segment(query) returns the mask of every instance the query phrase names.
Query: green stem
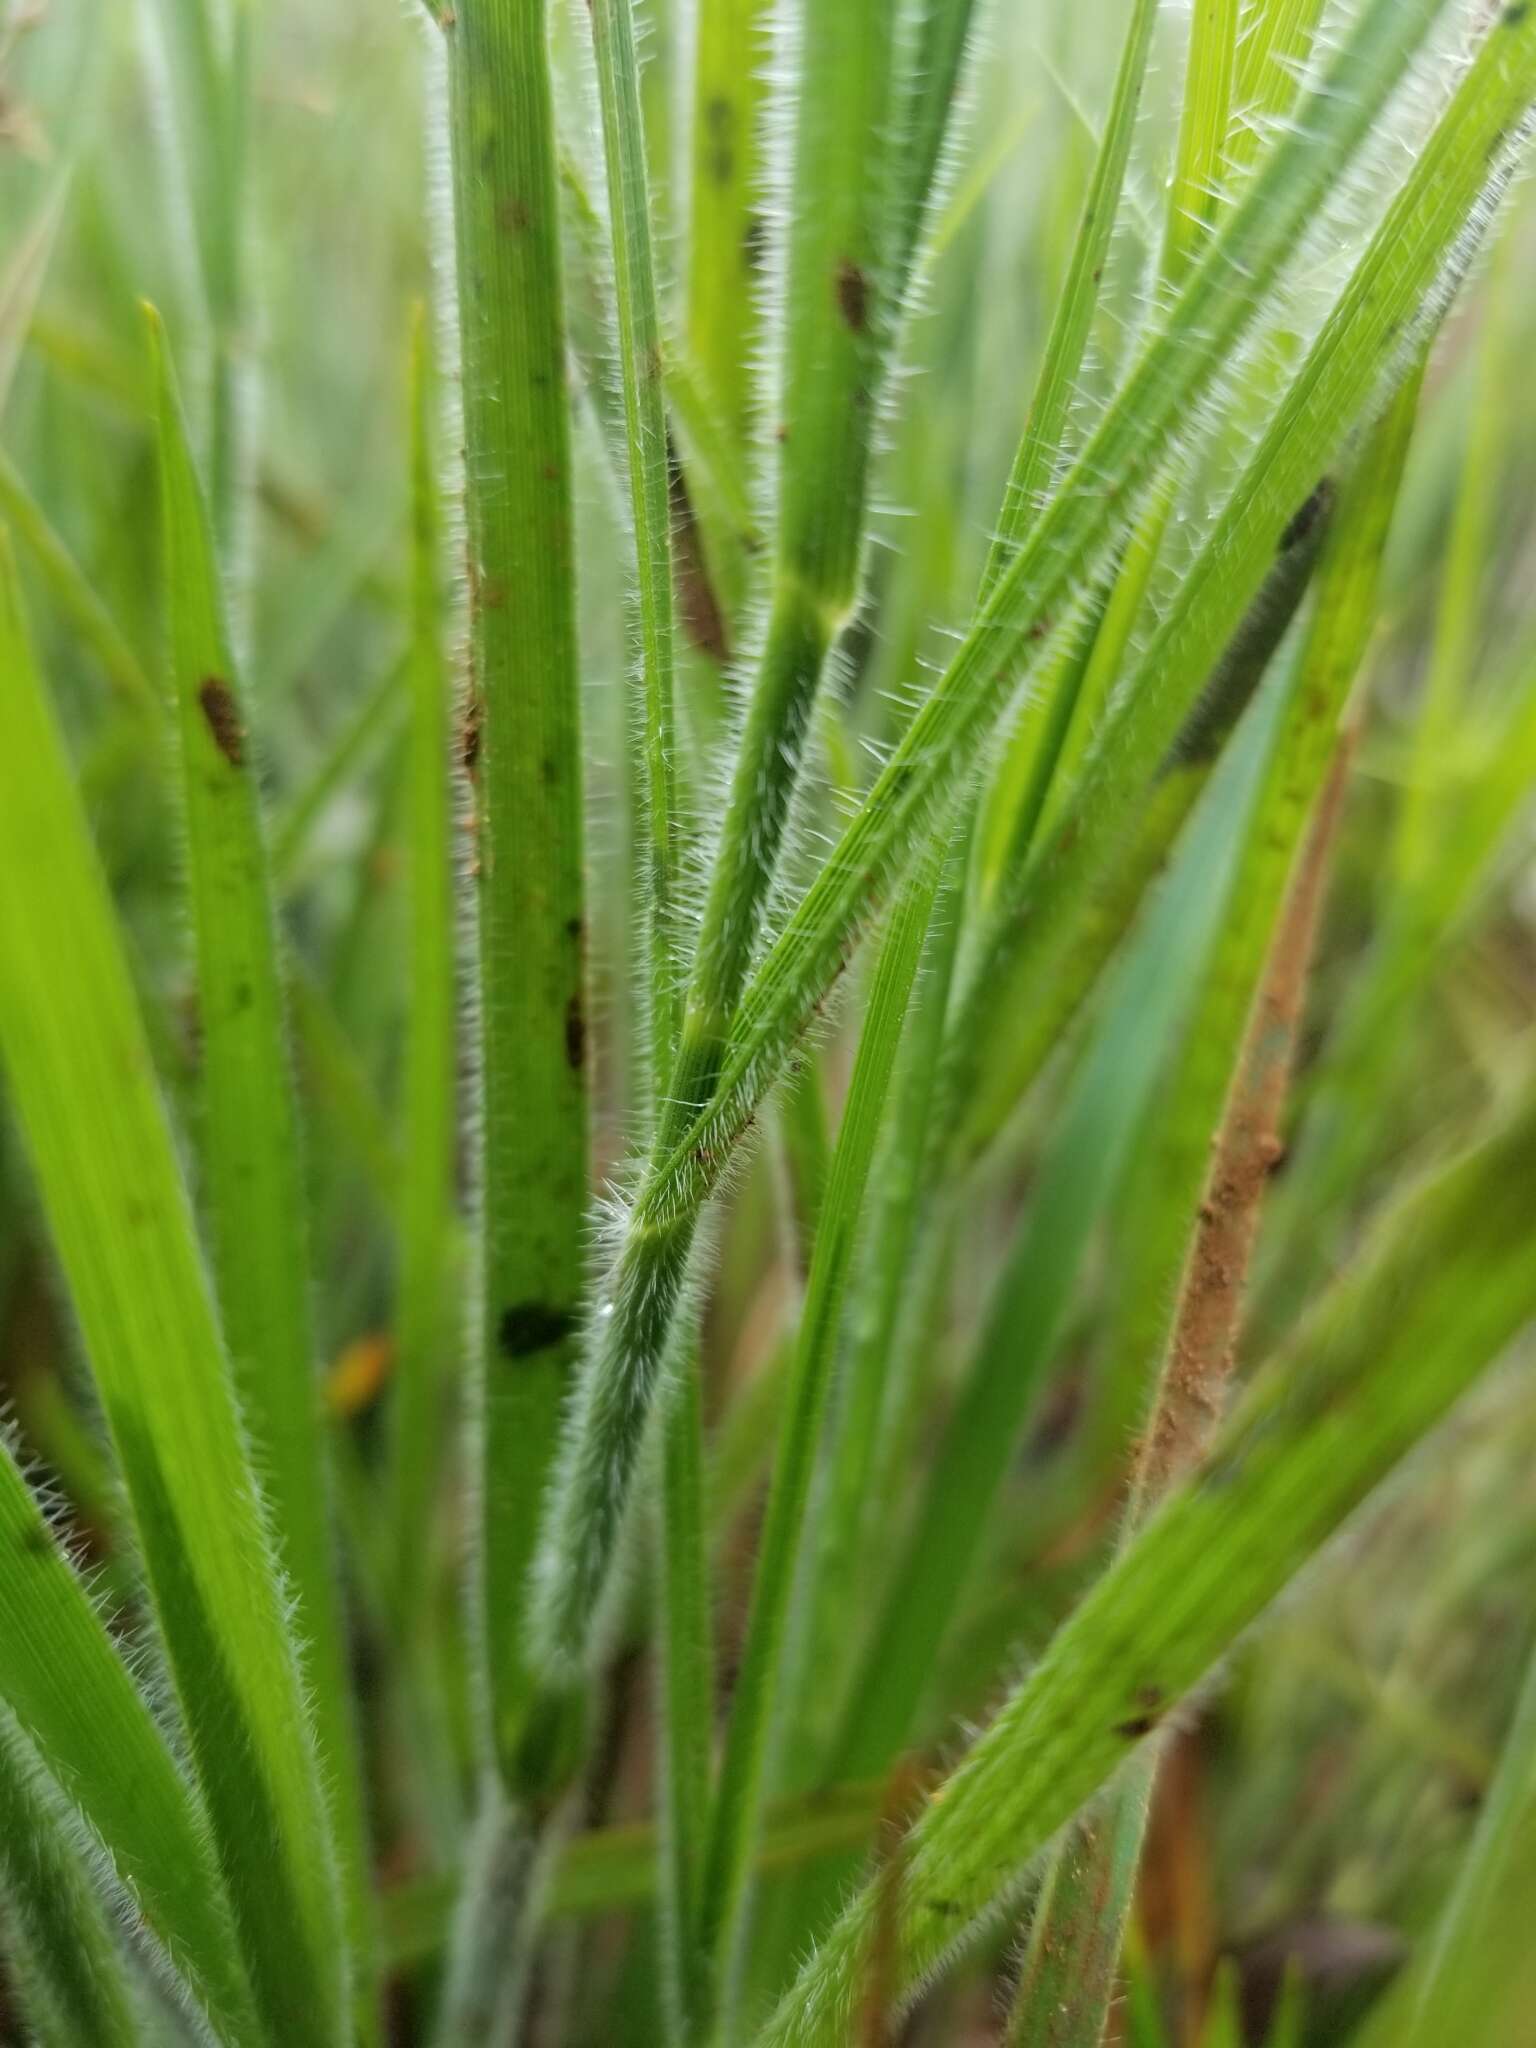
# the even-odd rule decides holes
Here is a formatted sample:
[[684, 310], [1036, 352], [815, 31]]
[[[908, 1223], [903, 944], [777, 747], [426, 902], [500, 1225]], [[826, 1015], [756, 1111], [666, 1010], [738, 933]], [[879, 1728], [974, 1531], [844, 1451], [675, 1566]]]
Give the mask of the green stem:
[[477, 878], [482, 1088], [483, 1317], [476, 1370], [480, 1472], [476, 1579], [477, 1631], [492, 1746], [508, 1776], [531, 1692], [524, 1618], [537, 1519], [577, 1348], [584, 1261], [588, 1104], [581, 757], [569, 444], [555, 142], [544, 0], [467, 0], [445, 19], [463, 407]]
[[[654, 1117], [660, 1114], [678, 1044], [680, 959], [674, 589], [670, 461], [641, 94], [629, 0], [594, 0], [591, 10], [606, 164], [631, 511], [635, 538], [642, 674], [647, 978]], [[702, 1407], [697, 1347], [679, 1348], [680, 1385], [667, 1403], [661, 1438], [662, 1498], [659, 1598], [663, 1703], [660, 1772], [665, 1808], [663, 1883], [666, 1988], [674, 2032], [681, 2043], [693, 2039], [699, 2005], [697, 1919], [704, 1823], [708, 1794], [712, 1669], [702, 1482]]]

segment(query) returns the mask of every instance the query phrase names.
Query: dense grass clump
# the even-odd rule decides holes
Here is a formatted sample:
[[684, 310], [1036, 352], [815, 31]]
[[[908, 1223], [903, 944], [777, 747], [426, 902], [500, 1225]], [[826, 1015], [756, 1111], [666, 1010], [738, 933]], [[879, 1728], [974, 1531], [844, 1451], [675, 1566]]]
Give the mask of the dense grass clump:
[[0, 34], [0, 1535], [0, 2043], [261, 2048], [866, 2048], [935, 2041], [1049, 2048], [1519, 2048], [1536, 2007], [1536, 1493], [1536, 1083], [1528, 800], [1536, 770], [1530, 406], [1520, 370], [1536, 307], [1523, 179], [1536, 92], [1536, 7], [1457, 0], [426, 0], [426, 7], [147, 0], [132, 10], [13, 6]]

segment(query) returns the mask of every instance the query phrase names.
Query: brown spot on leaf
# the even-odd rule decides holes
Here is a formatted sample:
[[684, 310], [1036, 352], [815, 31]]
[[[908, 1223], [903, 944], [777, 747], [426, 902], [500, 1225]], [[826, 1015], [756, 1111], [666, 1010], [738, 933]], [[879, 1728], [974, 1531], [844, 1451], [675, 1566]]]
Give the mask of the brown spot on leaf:
[[208, 676], [199, 684], [198, 700], [206, 722], [217, 747], [232, 767], [239, 767], [243, 764], [245, 735], [234, 696], [228, 684], [218, 677]]
[[459, 738], [460, 760], [466, 774], [473, 775], [479, 758], [482, 730], [481, 709], [478, 697], [471, 695], [465, 699], [461, 715]]
[[552, 1349], [566, 1341], [576, 1330], [577, 1317], [571, 1309], [543, 1301], [518, 1302], [504, 1310], [498, 1324], [497, 1339], [502, 1355], [512, 1359], [519, 1359]]
[[863, 332], [868, 324], [871, 293], [870, 281], [866, 273], [851, 258], [844, 258], [838, 267], [836, 275], [836, 296], [840, 314], [846, 325], [854, 332]]
[[527, 201], [520, 196], [513, 195], [500, 200], [497, 209], [498, 226], [506, 233], [519, 233], [527, 229], [531, 220], [531, 213]]
[[1280, 538], [1278, 552], [1283, 553], [1289, 552], [1311, 533], [1320, 519], [1331, 510], [1335, 494], [1331, 479], [1325, 477], [1319, 483], [1287, 525]]
[[564, 1029], [565, 1053], [568, 1066], [574, 1071], [580, 1071], [584, 1065], [586, 1052], [586, 1025], [582, 995], [579, 991], [571, 997], [566, 1009]]
[[726, 98], [716, 95], [707, 102], [703, 111], [707, 140], [706, 167], [711, 180], [720, 185], [728, 184], [734, 175], [734, 150], [735, 110]]
[[713, 588], [681, 459], [669, 433], [669, 499], [672, 516], [674, 581], [681, 620], [690, 642], [722, 667], [729, 660], [731, 651], [726, 620]]

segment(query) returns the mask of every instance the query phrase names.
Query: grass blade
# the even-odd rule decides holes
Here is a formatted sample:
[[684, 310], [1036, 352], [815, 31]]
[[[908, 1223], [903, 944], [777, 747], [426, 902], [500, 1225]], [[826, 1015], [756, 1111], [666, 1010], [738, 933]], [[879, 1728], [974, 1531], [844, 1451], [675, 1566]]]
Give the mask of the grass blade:
[[107, 679], [129, 707], [151, 719], [159, 718], [160, 702], [139, 658], [7, 456], [0, 451], [0, 511], [33, 555], [59, 606], [83, 641], [90, 645]]
[[477, 736], [472, 781], [478, 871], [484, 1319], [475, 1367], [481, 1509], [475, 1600], [493, 1747], [510, 1784], [530, 1691], [525, 1634], [526, 1588], [542, 1497], [575, 1355], [584, 1267], [588, 1109], [581, 733], [574, 613], [574, 557], [556, 156], [544, 0], [494, 0], [445, 15], [469, 539], [470, 726]]
[[1413, 1994], [1412, 2010], [1400, 2016], [1402, 2048], [1426, 2048], [1455, 2037], [1471, 2022], [1487, 2048], [1515, 2048], [1527, 2024], [1536, 1983], [1526, 1925], [1536, 1828], [1536, 1661], [1531, 1660], [1493, 1782]]
[[[1247, 1020], [1247, 1036], [1209, 1170], [1161, 1377], [1142, 1443], [1128, 1515], [1132, 1529], [1173, 1484], [1197, 1468], [1226, 1404], [1251, 1252], [1266, 1182], [1279, 1153], [1279, 1119], [1297, 1033], [1322, 895], [1352, 754], [1348, 740], [1340, 747], [1274, 933], [1267, 972], [1249, 1020], [1252, 979], [1223, 947], [1211, 979], [1218, 999], [1198, 1008], [1190, 1033], [1197, 1096], [1201, 1071], [1215, 1067], [1205, 1028], [1215, 1007], [1216, 1046], [1230, 1049]], [[1076, 1826], [1052, 1854], [1033, 1923], [1013, 2021], [1017, 2040], [1048, 2039], [1066, 2048], [1097, 2048], [1107, 2023], [1156, 1765], [1155, 1752], [1144, 1757], [1111, 1792], [1105, 1811]], [[1284, 843], [1271, 802], [1257, 812], [1263, 844]], [[1232, 891], [1239, 925], [1248, 921], [1251, 899], [1239, 883]], [[1257, 916], [1253, 926], [1267, 939], [1270, 919]]]
[[[956, 1020], [955, 1043], [980, 1072], [955, 1071], [950, 1080], [968, 1104], [957, 1142], [962, 1151], [990, 1139], [1047, 1047], [1021, 1035], [985, 1054], [976, 1050], [1000, 1017], [1017, 1015], [1031, 986], [1050, 981], [1045, 962], [1088, 895], [1090, 874], [1104, 871], [1126, 835], [1127, 814], [1188, 713], [1197, 675], [1204, 675], [1272, 563], [1277, 545], [1360, 410], [1384, 403], [1407, 370], [1403, 332], [1440, 316], [1512, 171], [1507, 145], [1536, 91], [1536, 50], [1527, 16], [1491, 31], [1295, 378], [1256, 452], [1091, 752], [1074, 800], [1020, 877], [1005, 877]], [[1231, 227], [1262, 197], [1283, 150], [1262, 169]], [[1219, 258], [1225, 235], [1200, 274]]]
[[1127, 955], [1100, 1028], [1085, 1054], [1038, 1166], [1029, 1210], [997, 1284], [977, 1347], [927, 1478], [872, 1638], [875, 1650], [847, 1700], [831, 1764], [832, 1775], [877, 1776], [908, 1741], [947, 1626], [1059, 1339], [1084, 1252], [1115, 1191], [1171, 1043], [1228, 904], [1229, 848], [1253, 806], [1274, 728], [1265, 719], [1233, 764], [1218, 802], [1200, 821], [1170, 886]]
[[27, 656], [10, 576], [0, 617], [9, 686], [0, 695], [0, 759], [6, 766], [0, 829], [0, 1021], [11, 1088], [116, 1450], [256, 1998], [276, 2036], [295, 2043], [334, 2044], [342, 2032], [344, 1956], [327, 1817], [283, 1597], [238, 1422], [234, 1393], [182, 1183], [109, 903], [63, 750]]
[[1395, 877], [1406, 900], [1423, 886], [1440, 853], [1447, 762], [1455, 759], [1457, 734], [1467, 720], [1467, 700], [1486, 628], [1484, 605], [1507, 429], [1492, 393], [1508, 387], [1512, 336], [1508, 333], [1511, 261], [1510, 240], [1506, 234], [1495, 250], [1483, 295], [1483, 318], [1477, 354], [1477, 391], [1452, 518], [1429, 662], [1393, 847]]
[[[914, 1363], [913, 1346], [896, 1343], [898, 1320], [914, 1293], [910, 1275], [933, 1142], [930, 1124], [936, 1069], [966, 894], [966, 847], [950, 850], [951, 872], [941, 881], [929, 926], [915, 1013], [908, 1022], [892, 1083], [886, 1130], [873, 1170], [874, 1198], [848, 1316], [847, 1346], [816, 1528], [817, 1567], [810, 1590], [811, 1609], [795, 1679], [785, 1776], [793, 1788], [825, 1782], [828, 1751], [841, 1701], [826, 1678], [847, 1654], [847, 1617], [858, 1610], [859, 1588], [870, 1583], [880, 1566], [874, 1550], [897, 1506], [881, 1482]], [[883, 946], [896, 942], [905, 895], [922, 887], [922, 876], [908, 883]]]
[[[679, 826], [671, 474], [640, 84], [629, 0], [594, 0], [592, 15], [611, 227], [630, 507], [635, 540], [643, 709], [641, 736], [645, 857], [641, 863], [647, 954], [647, 1017], [653, 1056], [653, 1124], [661, 1109], [679, 1042], [681, 944], [678, 860]], [[702, 1412], [697, 1357], [683, 1355], [678, 1388], [663, 1419], [660, 1616], [663, 1702], [660, 1773], [666, 1805], [662, 1866], [667, 1989], [674, 2032], [686, 2044], [702, 2023], [698, 1924], [710, 1766], [709, 1730], [713, 1675], [702, 1487]], [[750, 54], [736, 86], [745, 103], [709, 101], [725, 184], [737, 179], [730, 123], [745, 113], [742, 150], [748, 150], [755, 99]], [[736, 405], [730, 423], [738, 432], [744, 424]], [[729, 10], [730, 25], [739, 28], [741, 10]]]
[[274, 920], [255, 749], [226, 626], [209, 518], [188, 446], [185, 423], [163, 329], [150, 314], [157, 401], [171, 680], [178, 728], [201, 1035], [200, 1152], [215, 1284], [240, 1412], [262, 1480], [281, 1570], [290, 1584], [324, 1780], [330, 1790], [363, 2010], [371, 1946], [362, 1793], [323, 1432], [321, 1392], [311, 1319], [304, 1185], [278, 937]]
[[1298, 81], [1311, 54], [1325, 0], [1246, 0], [1240, 25], [1232, 103], [1234, 120], [1229, 127], [1225, 152], [1229, 181], [1239, 181], [1249, 172], [1263, 149], [1271, 144], [1275, 128], [1296, 98]]
[[713, 1815], [704, 1883], [703, 1941], [717, 1972], [730, 1976], [741, 1939], [748, 1873], [758, 1839], [770, 1730], [781, 1691], [781, 1667], [793, 1588], [802, 1564], [812, 1481], [827, 1410], [843, 1306], [877, 1137], [938, 880], [936, 869], [925, 887], [914, 886], [903, 894], [873, 980], [839, 1135], [832, 1159], [780, 1424], [780, 1432]]
[[439, 490], [432, 425], [436, 388], [424, 309], [417, 308], [411, 351], [412, 559], [411, 644], [407, 663], [409, 690], [410, 997], [404, 1091], [405, 1143], [411, 1166], [400, 1187], [400, 1261], [390, 1497], [398, 1613], [407, 1630], [416, 1622], [431, 1581], [437, 1489], [440, 1483], [455, 1337], [448, 1284], [452, 1271], [457, 1143], [457, 1061], [449, 762], [451, 739], [450, 678], [441, 640], [442, 592]]
[[725, 1029], [757, 945], [760, 917], [778, 860], [817, 686], [830, 642], [853, 613], [859, 576], [874, 407], [898, 319], [889, 272], [894, 181], [897, 0], [856, 0], [848, 8], [809, 10], [803, 25], [795, 96], [794, 189], [783, 318], [783, 363], [776, 403], [795, 414], [781, 443], [777, 477], [777, 519], [768, 618], [713, 858], [660, 1143], [670, 1146], [692, 1109], [709, 1097]]
[[762, 268], [767, 255], [768, 230], [764, 214], [764, 119], [770, 14], [767, 0], [713, 0], [697, 9], [687, 285], [687, 344], [704, 398], [738, 450], [745, 448], [754, 429], [757, 404], [752, 367], [760, 343]]
[[108, 1921], [84, 1863], [78, 1824], [13, 1725], [0, 1724], [0, 1870], [4, 1877], [4, 1941], [32, 2041], [40, 2048], [77, 2048], [83, 2041], [104, 2048], [130, 2048], [149, 2039], [135, 2011], [121, 1944]]
[[[5, 1653], [0, 1665], [0, 1694], [14, 1720], [14, 1740], [31, 1746], [31, 1769], [44, 1768], [102, 1851], [167, 1972], [178, 1972], [192, 2004], [206, 2014], [222, 2040], [244, 2044], [264, 2041], [238, 1955], [224, 1891], [208, 1847], [205, 1823], [161, 1735], [77, 1576], [54, 1540], [8, 1449], [0, 1455], [0, 1524], [8, 1565], [0, 1577]], [[11, 1788], [14, 1798], [48, 1798], [41, 1789], [32, 1794], [23, 1775]]]
[[1189, 50], [1178, 143], [1170, 190], [1161, 268], [1164, 281], [1177, 287], [1198, 258], [1219, 210], [1224, 189], [1236, 70], [1240, 0], [1196, 0], [1191, 15]]
[[[832, 636], [850, 614], [856, 594], [874, 402], [896, 324], [888, 277], [896, 29], [894, 0], [859, 0], [854, 7], [810, 10], [804, 25], [803, 84], [795, 104], [795, 211], [788, 265], [782, 390], [795, 396], [796, 416], [779, 461], [777, 534], [769, 615], [711, 873], [656, 1149], [669, 1150], [692, 1108], [709, 1095], [727, 1022], [754, 950], [798, 772], [813, 697]], [[607, 1331], [615, 1319], [600, 1310], [595, 1348], [579, 1381], [562, 1462], [541, 1538], [541, 1596], [532, 1623], [546, 1663], [567, 1662], [592, 1628], [654, 1385], [661, 1352], [647, 1349], [633, 1393], [629, 1369], [609, 1365]], [[679, 1246], [661, 1283], [668, 1311], [656, 1327], [664, 1345], [688, 1247]]]
[[642, 681], [647, 850], [644, 864], [650, 940], [649, 1015], [659, 1073], [669, 1074], [678, 1038], [679, 919], [678, 888], [678, 811], [670, 472], [663, 386], [663, 358], [651, 240], [639, 82], [629, 0], [594, 0], [592, 11], [612, 234], [619, 357], [624, 403], [629, 494], [635, 536]]
[[1210, 1165], [1210, 1142], [1230, 1086], [1232, 1065], [1287, 876], [1322, 781], [1376, 616], [1380, 566], [1418, 404], [1420, 375], [1415, 373], [1372, 434], [1342, 488], [1333, 533], [1319, 576], [1316, 606], [1294, 673], [1283, 736], [1252, 829], [1238, 855], [1231, 914], [1198, 997], [1183, 1056], [1173, 1077], [1145, 1175], [1145, 1190], [1126, 1223], [1123, 1279], [1106, 1342], [1105, 1381], [1126, 1391], [1109, 1402], [1117, 1415], [1144, 1407], [1147, 1362], [1166, 1356], [1170, 1314]]

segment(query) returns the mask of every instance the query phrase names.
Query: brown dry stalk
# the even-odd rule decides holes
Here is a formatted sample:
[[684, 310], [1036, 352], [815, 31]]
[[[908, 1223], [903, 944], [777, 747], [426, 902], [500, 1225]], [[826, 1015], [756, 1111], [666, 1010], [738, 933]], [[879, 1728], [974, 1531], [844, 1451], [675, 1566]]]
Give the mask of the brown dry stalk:
[[1247, 1276], [1268, 1181], [1285, 1154], [1279, 1131], [1327, 878], [1357, 735], [1353, 727], [1344, 730], [1290, 884], [1222, 1126], [1215, 1139], [1213, 1165], [1186, 1270], [1153, 1420], [1145, 1441], [1134, 1497], [1143, 1510], [1173, 1487], [1202, 1457], [1224, 1408], [1241, 1320]]

